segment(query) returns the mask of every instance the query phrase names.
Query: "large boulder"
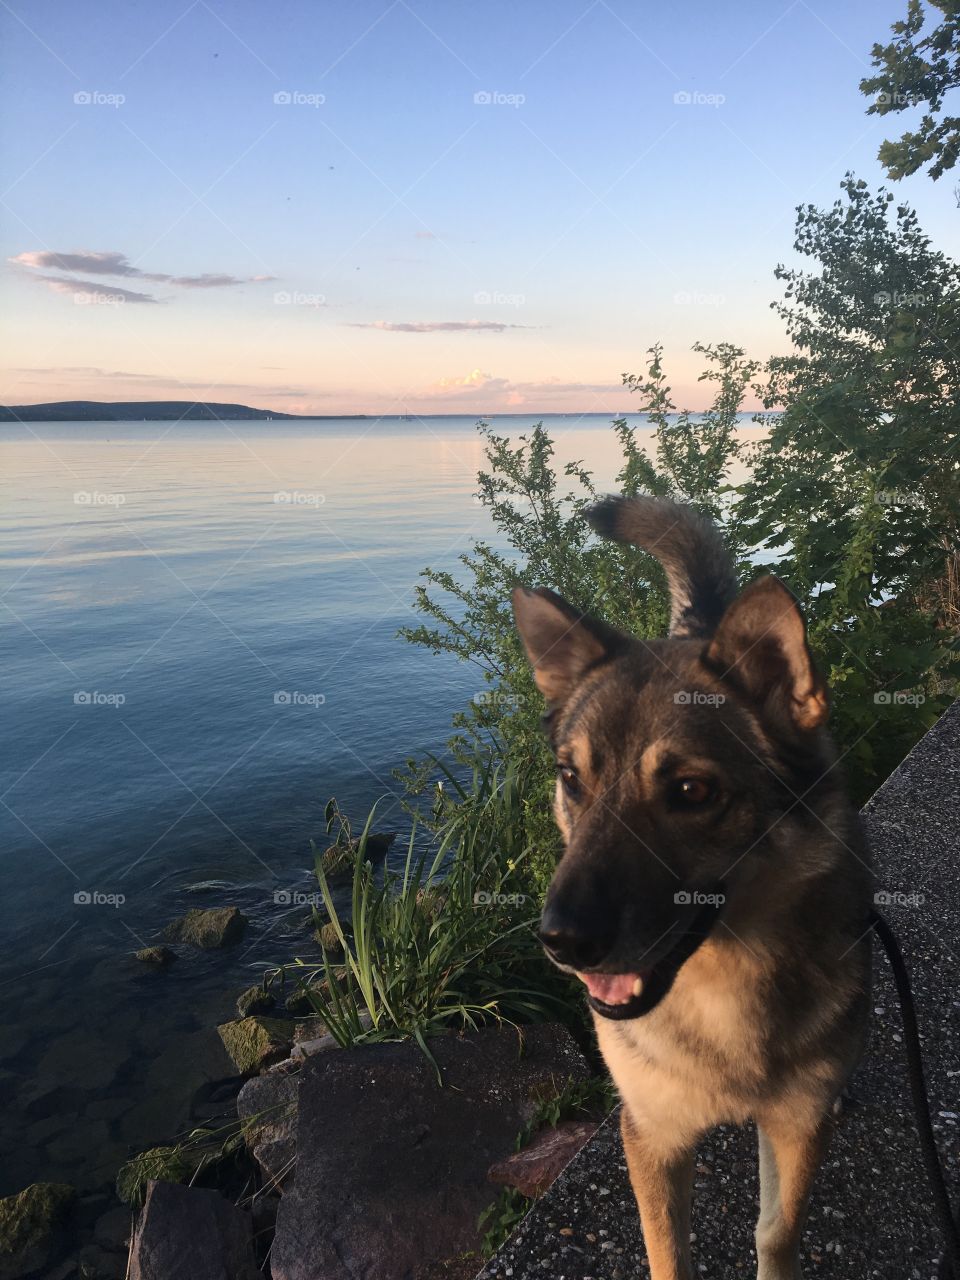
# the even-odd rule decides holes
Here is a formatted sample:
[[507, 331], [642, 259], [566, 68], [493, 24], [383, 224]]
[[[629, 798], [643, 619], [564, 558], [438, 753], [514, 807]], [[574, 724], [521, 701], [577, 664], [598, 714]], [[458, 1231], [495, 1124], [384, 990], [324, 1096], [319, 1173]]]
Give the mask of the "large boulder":
[[162, 1182], [151, 1182], [130, 1249], [129, 1280], [261, 1280], [253, 1249], [251, 1219], [216, 1191]]
[[204, 949], [218, 949], [239, 941], [245, 930], [248, 920], [235, 906], [205, 909], [192, 909], [184, 916], [168, 925], [163, 932], [164, 940], [189, 944]]
[[76, 1197], [74, 1188], [66, 1184], [42, 1182], [33, 1184], [17, 1194], [0, 1199], [0, 1280], [20, 1280], [50, 1265], [65, 1246], [64, 1226]]
[[492, 1199], [488, 1167], [513, 1149], [517, 1135], [534, 1116], [539, 1100], [571, 1079], [583, 1080], [590, 1071], [566, 1029], [556, 1025], [517, 1030], [503, 1026], [429, 1041], [436, 1067], [415, 1043], [373, 1044], [308, 1057], [299, 1076], [296, 1178], [281, 1200], [271, 1260], [274, 1280], [327, 1280], [347, 1276], [375, 1277], [379, 1280], [419, 1280], [440, 1265], [478, 1247], [477, 1217]]

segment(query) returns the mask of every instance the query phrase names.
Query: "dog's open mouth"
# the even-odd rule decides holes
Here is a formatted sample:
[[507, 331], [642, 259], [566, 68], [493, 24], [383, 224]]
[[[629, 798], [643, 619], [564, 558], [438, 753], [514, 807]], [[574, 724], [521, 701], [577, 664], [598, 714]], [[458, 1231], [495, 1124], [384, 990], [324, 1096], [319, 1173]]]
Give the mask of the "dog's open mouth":
[[578, 972], [577, 977], [586, 985], [589, 1005], [599, 1015], [612, 1020], [626, 1020], [640, 1017], [650, 1012], [668, 993], [680, 969], [710, 933], [719, 911], [717, 903], [707, 903], [698, 913], [665, 954], [648, 969], [624, 973]]

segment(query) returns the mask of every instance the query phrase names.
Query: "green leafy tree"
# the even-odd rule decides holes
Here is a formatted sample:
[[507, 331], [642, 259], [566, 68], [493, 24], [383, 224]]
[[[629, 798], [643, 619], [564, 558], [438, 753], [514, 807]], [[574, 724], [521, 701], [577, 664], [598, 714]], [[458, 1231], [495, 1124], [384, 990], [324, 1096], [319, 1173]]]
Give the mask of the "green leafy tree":
[[[867, 113], [885, 115], [924, 105], [927, 109], [915, 131], [905, 131], [898, 140], [883, 142], [877, 155], [891, 179], [900, 179], [929, 164], [928, 172], [935, 180], [955, 165], [960, 154], [960, 117], [942, 114], [946, 94], [960, 86], [960, 4], [955, 0], [929, 0], [929, 10], [918, 0], [909, 0], [906, 18], [893, 24], [891, 42], [873, 45], [872, 62], [878, 73], [861, 81], [861, 91], [874, 99]], [[929, 18], [935, 20], [939, 12], [943, 19], [925, 33]]]
[[949, 701], [960, 502], [960, 267], [932, 247], [911, 209], [848, 175], [843, 184], [844, 197], [828, 209], [799, 208], [795, 250], [816, 263], [816, 270], [776, 268], [786, 296], [775, 308], [785, 323], [794, 351], [769, 362], [764, 402], [772, 410], [769, 435], [755, 451], [736, 513], [739, 538], [757, 548], [804, 602], [814, 645], [835, 692], [835, 729], [862, 800], [894, 766]]

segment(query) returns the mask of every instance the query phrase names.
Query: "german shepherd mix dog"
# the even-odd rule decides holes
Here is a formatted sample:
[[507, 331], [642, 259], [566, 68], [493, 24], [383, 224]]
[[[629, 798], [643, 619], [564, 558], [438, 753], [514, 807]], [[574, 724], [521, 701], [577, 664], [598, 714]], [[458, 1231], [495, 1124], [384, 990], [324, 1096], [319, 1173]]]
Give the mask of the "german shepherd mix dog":
[[812, 661], [799, 608], [775, 576], [759, 577], [738, 595], [733, 567], [716, 528], [688, 506], [644, 497], [605, 499], [588, 514], [598, 532], [649, 550], [665, 568], [672, 600], [670, 637], [646, 643], [577, 612], [552, 591], [517, 589], [513, 596], [517, 626], [547, 708], [546, 721], [557, 762], [556, 817], [566, 846], [547, 894], [539, 934], [551, 961], [584, 982], [601, 1049], [623, 1101], [621, 1128], [653, 1280], [691, 1280], [690, 1219], [694, 1148], [699, 1138], [716, 1124], [755, 1121], [759, 1129], [761, 1206], [756, 1236], [760, 1280], [797, 1280], [799, 1243], [811, 1186], [829, 1142], [834, 1105], [862, 1050], [869, 1004], [871, 879], [864, 836], [834, 766], [835, 752], [826, 729], [828, 692]]

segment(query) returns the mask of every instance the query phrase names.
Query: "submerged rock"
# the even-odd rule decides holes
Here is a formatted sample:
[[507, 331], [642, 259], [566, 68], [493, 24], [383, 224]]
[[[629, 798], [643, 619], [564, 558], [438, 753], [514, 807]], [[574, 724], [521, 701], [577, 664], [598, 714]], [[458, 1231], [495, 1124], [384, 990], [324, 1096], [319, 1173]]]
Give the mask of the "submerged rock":
[[18, 1193], [0, 1200], [0, 1280], [19, 1280], [49, 1266], [64, 1248], [64, 1224], [76, 1198], [76, 1190], [68, 1184], [41, 1182], [35, 1183]]
[[235, 943], [242, 937], [248, 922], [246, 917], [235, 906], [205, 909], [192, 909], [184, 916], [168, 925], [163, 932], [163, 937], [168, 941], [186, 943], [204, 949], [216, 949]]
[[137, 951], [134, 957], [141, 962], [157, 966], [166, 966], [176, 959], [176, 953], [166, 946], [160, 945], [156, 946], [150, 946]]
[[239, 1073], [244, 1074], [254, 1073], [286, 1056], [293, 1042], [294, 1024], [286, 1020], [252, 1016], [240, 1020], [219, 1025], [217, 1029], [226, 1050]]
[[226, 1280], [261, 1280], [253, 1251], [251, 1219], [216, 1191], [151, 1181], [130, 1250], [129, 1280]]

